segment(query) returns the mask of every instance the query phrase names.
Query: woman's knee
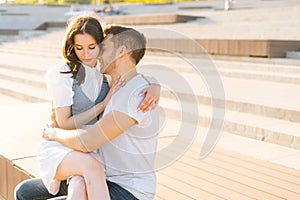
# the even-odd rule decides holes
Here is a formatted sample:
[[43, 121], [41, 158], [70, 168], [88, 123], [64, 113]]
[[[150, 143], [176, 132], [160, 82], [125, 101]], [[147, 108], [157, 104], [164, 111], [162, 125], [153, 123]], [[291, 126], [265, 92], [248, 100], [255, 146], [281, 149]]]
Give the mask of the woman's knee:
[[87, 163], [83, 164], [86, 166], [86, 170], [90, 171], [88, 172], [96, 171], [100, 172], [104, 171], [104, 168], [103, 163], [100, 158], [96, 153], [90, 153], [89, 155], [88, 153], [87, 159]]

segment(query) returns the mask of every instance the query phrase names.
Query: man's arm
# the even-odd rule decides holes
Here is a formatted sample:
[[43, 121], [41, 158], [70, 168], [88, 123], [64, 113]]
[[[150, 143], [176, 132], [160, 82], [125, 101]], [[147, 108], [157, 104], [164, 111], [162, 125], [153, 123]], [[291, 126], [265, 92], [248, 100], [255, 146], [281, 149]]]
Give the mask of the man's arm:
[[106, 143], [123, 133], [123, 132], [137, 123], [137, 121], [129, 116], [121, 112], [117, 111], [112, 111], [106, 115], [96, 123], [92, 126], [86, 130], [81, 129], [73, 130], [54, 129], [50, 132], [43, 135], [44, 138], [50, 140], [54, 140], [68, 147], [78, 151], [86, 152], [90, 152], [97, 149]]

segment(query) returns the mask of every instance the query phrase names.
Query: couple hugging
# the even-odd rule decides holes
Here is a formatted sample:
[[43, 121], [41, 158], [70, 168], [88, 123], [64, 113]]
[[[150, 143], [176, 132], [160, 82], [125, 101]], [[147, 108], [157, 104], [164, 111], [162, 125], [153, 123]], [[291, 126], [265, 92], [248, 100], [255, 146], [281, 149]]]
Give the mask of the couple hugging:
[[148, 200], [155, 198], [156, 178], [154, 170], [154, 162], [157, 143], [158, 123], [158, 112], [155, 108], [160, 96], [160, 86], [137, 72], [136, 66], [143, 57], [146, 49], [146, 38], [139, 32], [131, 28], [120, 26], [110, 26], [105, 29], [105, 38], [99, 20], [91, 16], [78, 16], [69, 23], [62, 46], [62, 52], [67, 64], [53, 67], [46, 73], [45, 77], [48, 91], [52, 98], [53, 110], [52, 118], [54, 123], [43, 131], [43, 140], [39, 145], [37, 158], [39, 166], [40, 178], [32, 179], [21, 182], [15, 189], [15, 200], [48, 199], [81, 199], [98, 200], [102, 199], [123, 200], [135, 199]]

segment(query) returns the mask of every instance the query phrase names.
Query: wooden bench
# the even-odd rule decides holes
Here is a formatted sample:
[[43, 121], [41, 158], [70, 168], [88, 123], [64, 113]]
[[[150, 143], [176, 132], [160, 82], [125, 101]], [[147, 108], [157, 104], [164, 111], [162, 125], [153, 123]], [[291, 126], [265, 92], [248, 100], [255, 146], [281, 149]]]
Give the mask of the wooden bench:
[[[172, 164], [157, 172], [158, 181], [157, 186], [157, 194], [155, 199], [177, 199], [184, 200], [201, 199], [205, 200], [238, 199], [300, 199], [300, 171], [268, 162], [256, 159], [230, 151], [219, 148], [215, 148], [213, 152], [203, 160], [199, 160], [199, 156], [200, 144], [196, 142], [190, 147], [186, 153]], [[9, 200], [13, 200], [13, 189], [18, 182], [35, 176], [31, 173], [36, 170], [36, 165], [35, 158], [26, 158], [10, 161], [1, 156], [0, 163], [1, 172], [0, 177], [1, 181], [0, 190], [0, 195]], [[167, 139], [161, 139], [161, 145], [166, 142]]]
[[215, 55], [222, 55], [243, 56], [266, 57], [270, 58], [273, 57], [286, 57], [286, 52], [291, 51], [300, 50], [300, 41], [286, 40], [267, 40], [233, 39], [197, 39], [191, 40], [183, 38], [148, 38], [148, 45], [154, 48], [183, 53], [197, 53], [206, 51], [207, 53]]
[[132, 15], [112, 16], [107, 16], [104, 21], [108, 24], [114, 24], [133, 25], [137, 25], [156, 24], [168, 24], [181, 23], [197, 19], [198, 17], [188, 15], [174, 14], [170, 14], [166, 13], [168, 14], [154, 14], [136, 15]]

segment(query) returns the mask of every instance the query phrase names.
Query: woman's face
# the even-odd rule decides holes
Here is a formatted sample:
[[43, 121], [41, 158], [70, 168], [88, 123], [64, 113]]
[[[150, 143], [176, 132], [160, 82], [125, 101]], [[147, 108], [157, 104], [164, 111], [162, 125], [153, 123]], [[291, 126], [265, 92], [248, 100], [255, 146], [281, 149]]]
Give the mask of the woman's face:
[[91, 67], [95, 67], [97, 63], [99, 52], [100, 51], [99, 46], [94, 38], [89, 34], [85, 33], [86, 34], [78, 34], [74, 36], [74, 46], [75, 52], [79, 60], [83, 63]]

